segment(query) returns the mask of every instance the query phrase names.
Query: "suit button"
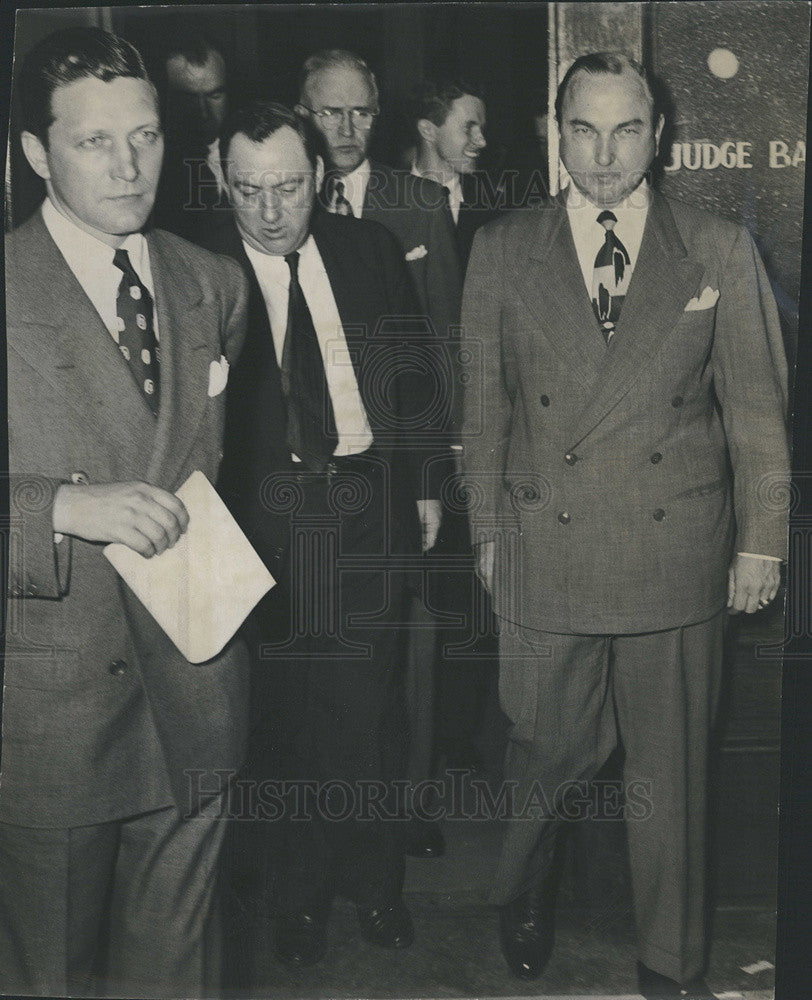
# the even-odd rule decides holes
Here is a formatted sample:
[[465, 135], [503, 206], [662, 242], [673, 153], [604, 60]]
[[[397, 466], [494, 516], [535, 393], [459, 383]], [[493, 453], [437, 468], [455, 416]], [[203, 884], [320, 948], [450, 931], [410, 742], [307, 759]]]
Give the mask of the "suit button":
[[653, 513], [653, 518], [659, 522], [663, 520], [665, 516], [665, 511], [661, 508], [657, 508]]
[[86, 472], [80, 470], [75, 472], [71, 473], [71, 483], [75, 485], [89, 485], [90, 480]]
[[569, 513], [565, 511], [561, 511], [558, 515], [558, 519], [560, 523], [565, 524], [569, 524], [571, 520], [571, 517]]
[[659, 463], [662, 459], [662, 453], [656, 452], [651, 455], [650, 461], [654, 464]]
[[671, 403], [672, 407], [677, 408], [681, 407], [684, 401], [682, 396], [677, 395], [672, 399]]
[[110, 674], [116, 676], [121, 676], [127, 671], [127, 664], [125, 660], [118, 659], [110, 663], [108, 669]]
[[550, 403], [550, 398], [545, 394], [541, 394], [540, 399], [541, 405], [545, 407], [549, 407]]
[[573, 453], [567, 453], [564, 457], [567, 464], [571, 466], [575, 465], [578, 460], [578, 456]]

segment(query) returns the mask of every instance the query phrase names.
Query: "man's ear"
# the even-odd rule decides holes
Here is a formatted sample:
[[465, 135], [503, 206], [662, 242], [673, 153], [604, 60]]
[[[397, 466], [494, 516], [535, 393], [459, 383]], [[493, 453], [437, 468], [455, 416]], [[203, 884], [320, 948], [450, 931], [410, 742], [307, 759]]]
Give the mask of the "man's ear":
[[436, 141], [437, 127], [434, 123], [429, 120], [424, 118], [417, 119], [416, 125], [418, 133], [423, 140], [427, 143], [432, 144]]
[[325, 170], [324, 159], [320, 156], [316, 156], [315, 179], [316, 192], [322, 191], [321, 190], [324, 178]]
[[307, 118], [308, 114], [308, 109], [303, 105], [297, 102], [294, 106], [293, 110], [298, 116], [303, 118]]
[[41, 140], [31, 132], [27, 131], [23, 131], [21, 135], [21, 143], [25, 156], [32, 168], [43, 180], [50, 180], [50, 171], [48, 165], [46, 150]]

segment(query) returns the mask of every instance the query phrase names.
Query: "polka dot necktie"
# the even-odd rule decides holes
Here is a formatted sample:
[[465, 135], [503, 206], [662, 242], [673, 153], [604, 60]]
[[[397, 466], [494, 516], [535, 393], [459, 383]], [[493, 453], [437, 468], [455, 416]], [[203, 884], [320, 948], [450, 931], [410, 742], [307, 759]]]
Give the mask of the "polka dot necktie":
[[281, 367], [282, 386], [287, 406], [287, 442], [292, 452], [310, 469], [323, 472], [333, 454], [338, 441], [333, 407], [327, 383], [323, 358], [310, 311], [300, 285], [298, 276], [299, 252], [292, 252], [284, 257], [290, 271], [288, 315]]
[[629, 255], [624, 245], [613, 231], [618, 218], [611, 211], [605, 210], [599, 214], [596, 221], [605, 229], [604, 242], [596, 256], [593, 273], [591, 296], [593, 307], [607, 345], [611, 344], [631, 275], [631, 263]]
[[140, 280], [132, 266], [127, 251], [120, 248], [115, 251], [113, 264], [123, 272], [117, 295], [116, 309], [120, 351], [127, 363], [134, 379], [155, 416], [159, 410], [159, 370], [158, 351], [153, 322], [153, 302], [150, 293]]
[[331, 214], [336, 214], [346, 216], [353, 216], [354, 214], [351, 204], [345, 196], [345, 182], [335, 177], [330, 177], [327, 182], [327, 195], [329, 210]]

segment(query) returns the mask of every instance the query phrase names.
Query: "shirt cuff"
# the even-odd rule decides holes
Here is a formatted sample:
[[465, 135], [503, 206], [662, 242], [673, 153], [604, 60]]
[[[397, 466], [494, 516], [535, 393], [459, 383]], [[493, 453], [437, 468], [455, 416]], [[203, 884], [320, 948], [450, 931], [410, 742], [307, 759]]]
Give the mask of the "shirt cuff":
[[757, 554], [746, 552], [738, 552], [737, 554], [742, 556], [746, 556], [754, 558], [758, 558], [781, 563], [783, 559], [774, 556]]

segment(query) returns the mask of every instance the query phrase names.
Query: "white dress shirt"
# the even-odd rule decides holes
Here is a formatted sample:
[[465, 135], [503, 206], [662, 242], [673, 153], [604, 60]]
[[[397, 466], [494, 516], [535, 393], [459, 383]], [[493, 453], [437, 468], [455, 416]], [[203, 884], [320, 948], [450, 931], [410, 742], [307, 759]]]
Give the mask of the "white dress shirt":
[[[58, 210], [50, 199], [46, 197], [41, 210], [44, 223], [69, 267], [96, 310], [114, 341], [119, 342], [116, 308], [118, 289], [122, 279], [122, 271], [113, 264], [114, 248], [91, 235]], [[132, 233], [121, 243], [121, 249], [127, 250], [132, 267], [155, 301], [155, 296], [147, 242], [142, 233]], [[153, 308], [153, 323], [156, 339], [159, 339], [157, 310]]]
[[412, 174], [419, 177], [424, 177], [442, 185], [448, 191], [449, 206], [455, 226], [458, 224], [460, 210], [463, 198], [460, 176], [455, 173], [451, 179], [446, 180], [437, 175], [432, 175], [432, 173], [423, 173], [418, 169], [417, 165], [413, 163], [411, 169]]
[[365, 196], [371, 173], [370, 161], [366, 158], [355, 170], [341, 177], [336, 175], [336, 179], [344, 184], [343, 196], [349, 201], [353, 214], [357, 219], [362, 217]]
[[[341, 320], [327, 273], [313, 237], [309, 236], [299, 250], [299, 283], [312, 318], [324, 362], [327, 385], [334, 411], [338, 441], [333, 455], [342, 456], [362, 453], [373, 444], [373, 436], [361, 397]], [[290, 272], [284, 257], [262, 253], [243, 241], [246, 252], [256, 275], [267, 309], [277, 360], [281, 367], [287, 323]]]
[[[571, 182], [567, 190], [566, 208], [582, 274], [588, 291], [591, 296], [595, 259], [605, 241], [606, 229], [596, 220], [604, 209], [594, 205]], [[618, 218], [613, 231], [627, 249], [631, 261], [630, 272], [633, 272], [638, 257], [651, 198], [650, 188], [644, 181], [623, 201], [609, 210]]]

